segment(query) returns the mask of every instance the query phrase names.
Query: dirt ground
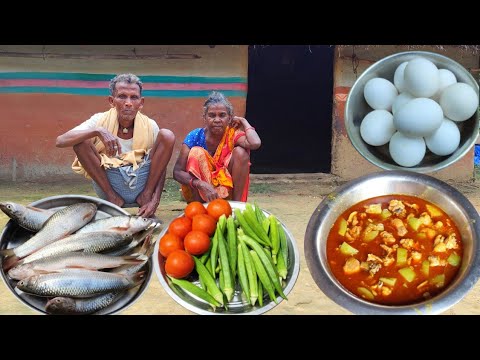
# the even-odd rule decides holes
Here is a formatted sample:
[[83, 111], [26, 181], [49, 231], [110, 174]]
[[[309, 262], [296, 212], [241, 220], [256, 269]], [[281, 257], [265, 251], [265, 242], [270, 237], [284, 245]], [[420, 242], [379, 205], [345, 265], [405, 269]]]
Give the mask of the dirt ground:
[[[303, 248], [305, 231], [310, 217], [323, 198], [344, 182], [329, 174], [297, 174], [293, 175], [253, 175], [250, 191], [249, 201], [258, 203], [260, 207], [276, 215], [287, 227], [295, 239], [300, 256], [300, 272], [295, 285], [288, 297], [289, 301], [284, 301], [266, 313], [273, 315], [287, 314], [291, 315], [318, 314], [351, 314], [347, 310], [339, 306], [319, 289], [311, 276], [306, 263]], [[96, 196], [89, 182], [81, 180], [47, 184], [29, 183], [0, 183], [0, 201], [14, 201], [25, 205], [39, 199], [54, 195], [69, 194], [78, 194]], [[147, 288], [140, 298], [120, 314], [194, 314], [174, 301], [164, 290], [154, 273]], [[185, 204], [181, 199], [177, 183], [168, 178], [159, 208], [155, 214], [166, 224], [182, 212]], [[0, 285], [0, 314], [37, 314], [18, 300], [2, 281]], [[480, 314], [480, 284], [477, 284], [463, 300], [446, 312], [446, 314]], [[477, 210], [480, 210], [480, 199], [479, 180], [461, 183], [449, 183], [460, 191], [470, 200]], [[0, 231], [5, 225], [9, 218], [0, 211]], [[126, 210], [135, 214], [136, 208]]]

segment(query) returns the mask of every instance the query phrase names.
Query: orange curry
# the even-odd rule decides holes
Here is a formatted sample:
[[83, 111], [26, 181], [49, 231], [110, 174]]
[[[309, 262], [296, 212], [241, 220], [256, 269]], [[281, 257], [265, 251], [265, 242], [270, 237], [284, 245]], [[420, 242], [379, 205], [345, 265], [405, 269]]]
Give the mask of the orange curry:
[[432, 297], [442, 291], [454, 278], [460, 266], [463, 253], [463, 246], [458, 228], [445, 212], [436, 206], [422, 199], [413, 196], [399, 195], [389, 195], [369, 199], [352, 206], [339, 217], [330, 231], [327, 241], [327, 259], [333, 273], [340, 283], [351, 292], [371, 302], [389, 305], [403, 305], [415, 303]]

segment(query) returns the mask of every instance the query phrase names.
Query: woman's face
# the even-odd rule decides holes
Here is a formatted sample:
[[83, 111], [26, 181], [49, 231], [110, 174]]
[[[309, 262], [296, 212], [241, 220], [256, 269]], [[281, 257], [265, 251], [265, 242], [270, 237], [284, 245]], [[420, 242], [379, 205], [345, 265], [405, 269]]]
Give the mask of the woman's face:
[[226, 128], [230, 122], [231, 118], [228, 114], [226, 106], [221, 104], [214, 104], [209, 106], [206, 113], [205, 117], [206, 125], [207, 129], [213, 134], [219, 135], [224, 133]]

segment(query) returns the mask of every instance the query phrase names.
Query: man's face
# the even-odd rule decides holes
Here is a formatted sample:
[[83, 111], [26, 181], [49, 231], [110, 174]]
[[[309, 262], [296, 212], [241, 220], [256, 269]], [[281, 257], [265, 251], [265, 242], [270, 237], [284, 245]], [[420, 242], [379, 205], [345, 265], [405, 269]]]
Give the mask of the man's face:
[[137, 113], [143, 106], [144, 102], [144, 98], [140, 96], [140, 91], [139, 86], [135, 84], [131, 84], [123, 82], [116, 83], [116, 90], [113, 96], [109, 96], [109, 101], [112, 107], [116, 108], [118, 114], [118, 118], [120, 125], [124, 127], [128, 127], [132, 125]]

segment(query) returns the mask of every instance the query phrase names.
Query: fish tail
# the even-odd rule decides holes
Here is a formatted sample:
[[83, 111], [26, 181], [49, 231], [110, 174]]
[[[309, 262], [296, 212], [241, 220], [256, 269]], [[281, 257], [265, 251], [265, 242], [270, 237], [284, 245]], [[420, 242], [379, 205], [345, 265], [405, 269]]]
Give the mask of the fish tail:
[[151, 225], [145, 230], [139, 232], [133, 235], [133, 241], [136, 241], [137, 244], [139, 244], [143, 241], [144, 241], [143, 245], [141, 249], [140, 253], [145, 253], [141, 251], [146, 251], [149, 245], [145, 243], [148, 237], [150, 240], [150, 236], [156, 231], [158, 231], [161, 226], [160, 224], [154, 224], [156, 225]]
[[148, 244], [146, 248], [147, 248], [144, 254], [149, 258], [153, 253], [156, 241], [157, 241], [158, 237], [154, 236], [151, 235], [146, 241], [147, 245]]
[[147, 235], [149, 236], [146, 236], [144, 241], [143, 242], [142, 246], [138, 252], [138, 254], [146, 254], [146, 253], [148, 250], [149, 244], [149, 240], [151, 235]]
[[0, 250], [0, 256], [11, 256], [15, 255], [14, 250], [15, 249], [3, 249], [5, 250]]
[[149, 257], [151, 256], [154, 250], [155, 243], [157, 239], [157, 237], [152, 235], [152, 234], [156, 227], [152, 227], [154, 228], [149, 229], [147, 235], [146, 233], [145, 239], [139, 252], [137, 253], [142, 254], [143, 254]]
[[121, 257], [123, 261], [124, 264], [138, 264], [142, 263], [146, 260], [148, 259], [143, 254], [139, 254], [138, 256], [133, 255], [129, 256], [123, 256]]

